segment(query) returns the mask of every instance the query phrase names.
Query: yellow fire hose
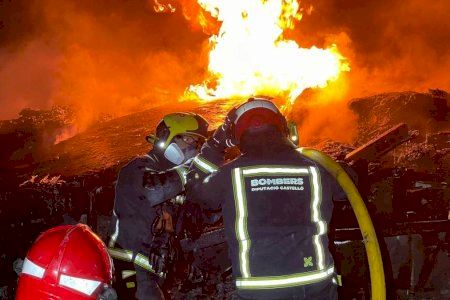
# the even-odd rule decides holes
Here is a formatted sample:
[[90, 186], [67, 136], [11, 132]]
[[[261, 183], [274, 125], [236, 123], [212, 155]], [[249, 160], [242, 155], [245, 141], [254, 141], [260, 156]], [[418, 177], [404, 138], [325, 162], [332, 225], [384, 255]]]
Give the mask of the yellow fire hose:
[[374, 228], [368, 211], [356, 187], [353, 182], [341, 166], [327, 155], [317, 150], [305, 148], [300, 148], [301, 153], [305, 156], [323, 166], [337, 181], [343, 189], [346, 194], [355, 214], [363, 237], [369, 265], [370, 273], [372, 300], [386, 300], [386, 293], [384, 272], [381, 253]]

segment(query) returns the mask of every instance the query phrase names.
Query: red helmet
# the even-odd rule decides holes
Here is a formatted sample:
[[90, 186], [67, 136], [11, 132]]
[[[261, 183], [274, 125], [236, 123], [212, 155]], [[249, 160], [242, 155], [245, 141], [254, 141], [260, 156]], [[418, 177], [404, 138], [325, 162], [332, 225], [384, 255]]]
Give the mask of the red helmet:
[[286, 120], [279, 110], [276, 105], [267, 99], [263, 98], [250, 98], [248, 101], [236, 108], [233, 119], [234, 127], [234, 136], [236, 141], [239, 141], [242, 135], [247, 129], [258, 128], [265, 125], [274, 125], [278, 130], [284, 134], [287, 134], [287, 125]]
[[77, 300], [96, 299], [98, 294], [107, 286], [111, 284], [113, 276], [113, 267], [105, 245], [86, 225], [80, 224], [76, 225], [60, 226], [51, 229], [40, 235], [29, 251], [23, 265], [23, 269], [20, 275], [16, 296], [17, 300], [28, 299]]

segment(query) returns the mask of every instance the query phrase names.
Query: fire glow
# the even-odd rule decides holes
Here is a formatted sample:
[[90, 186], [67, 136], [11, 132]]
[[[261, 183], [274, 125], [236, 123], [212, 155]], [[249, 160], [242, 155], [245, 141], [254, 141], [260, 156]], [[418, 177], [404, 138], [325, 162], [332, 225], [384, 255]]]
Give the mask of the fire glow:
[[300, 47], [295, 41], [284, 39], [283, 32], [287, 29], [293, 29], [295, 22], [300, 20], [302, 15], [298, 0], [249, 0], [245, 1], [233, 0], [197, 0], [201, 7], [212, 15], [221, 25], [218, 34], [213, 34], [209, 39], [211, 49], [209, 55], [208, 75], [203, 83], [189, 86], [184, 96], [185, 99], [199, 99], [205, 101], [220, 99], [240, 99], [255, 95], [262, 95], [286, 99], [292, 104], [299, 95], [307, 88], [325, 87], [329, 81], [336, 80], [341, 72], [350, 70], [348, 64], [335, 45], [325, 49], [314, 47], [308, 49]]
[[176, 11], [176, 9], [171, 3], [167, 3], [161, 2], [158, 0], [153, 0], [153, 8], [156, 13], [172, 13]]

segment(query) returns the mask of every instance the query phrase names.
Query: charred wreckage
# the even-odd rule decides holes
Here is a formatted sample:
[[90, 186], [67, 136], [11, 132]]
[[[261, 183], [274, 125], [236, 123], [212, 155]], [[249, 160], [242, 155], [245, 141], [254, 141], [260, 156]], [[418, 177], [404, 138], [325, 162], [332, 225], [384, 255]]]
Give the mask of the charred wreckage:
[[[326, 140], [316, 146], [337, 160], [352, 177], [365, 201], [374, 222], [382, 251], [388, 296], [403, 293], [409, 297], [431, 290], [441, 298], [450, 297], [448, 277], [449, 229], [450, 128], [446, 92], [432, 89], [429, 94], [409, 93], [385, 94], [352, 101], [351, 108], [359, 116], [358, 148]], [[87, 223], [101, 238], [106, 239], [109, 217], [112, 210], [115, 182], [118, 169], [125, 161], [104, 169], [73, 176], [34, 174], [35, 164], [25, 164], [3, 167], [0, 175], [2, 179], [0, 197], [0, 226], [4, 232], [0, 237], [0, 269], [5, 271], [0, 275], [0, 299], [12, 299], [17, 277], [16, 272], [29, 247], [40, 232], [59, 224]], [[197, 209], [174, 201], [163, 204], [173, 217], [171, 229], [164, 232], [170, 262], [166, 289], [173, 299], [193, 299], [202, 293], [214, 299], [227, 298], [232, 293], [231, 266], [227, 256], [227, 245], [220, 215], [209, 215], [208, 226], [204, 222], [205, 216]], [[342, 281], [340, 296], [344, 299], [366, 299], [370, 295], [369, 274], [360, 230], [349, 202], [342, 199], [335, 203], [330, 235], [335, 242], [333, 251], [337, 269]], [[2, 123], [1, 139], [4, 143], [19, 135], [23, 144], [29, 143], [26, 130], [20, 134]], [[10, 160], [13, 151], [3, 151], [1, 160]], [[268, 188], [270, 183], [255, 182], [253, 188]], [[441, 272], [438, 280], [434, 279], [436, 272]], [[290, 187], [296, 187], [296, 182], [289, 182]]]

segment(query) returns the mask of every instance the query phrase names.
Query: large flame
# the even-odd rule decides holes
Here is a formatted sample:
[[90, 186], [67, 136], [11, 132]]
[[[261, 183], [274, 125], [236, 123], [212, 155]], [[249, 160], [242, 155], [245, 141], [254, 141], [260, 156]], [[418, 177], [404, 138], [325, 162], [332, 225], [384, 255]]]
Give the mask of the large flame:
[[321, 49], [314, 47], [309, 49], [301, 48], [294, 40], [288, 40], [283, 37], [284, 30], [293, 28], [295, 21], [300, 20], [302, 16], [298, 0], [248, 0], [244, 1], [236, 0], [197, 0], [203, 9], [207, 11], [221, 23], [220, 31], [209, 38], [211, 49], [209, 54], [208, 77], [202, 84], [190, 86], [185, 94], [184, 98], [205, 100], [226, 99], [240, 99], [254, 95], [263, 95], [286, 99], [293, 103], [298, 96], [307, 88], [326, 86], [328, 81], [337, 79], [341, 71], [349, 71], [349, 66], [335, 45], [327, 49]]

